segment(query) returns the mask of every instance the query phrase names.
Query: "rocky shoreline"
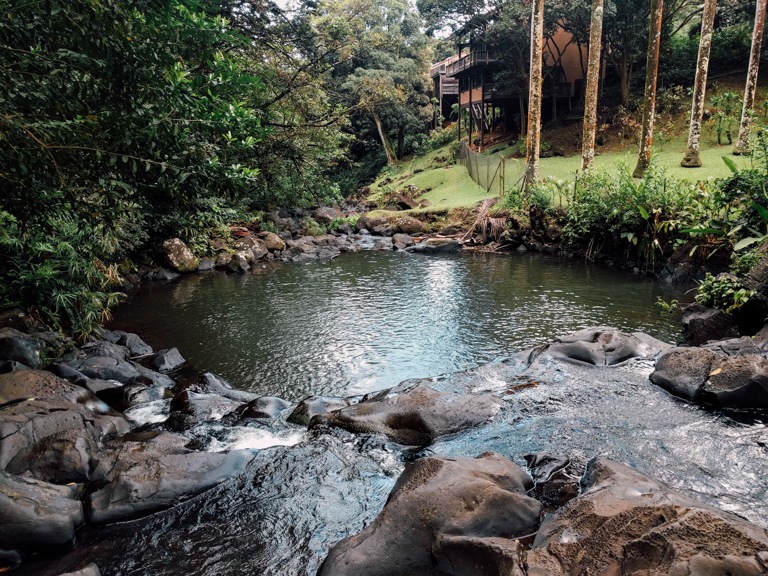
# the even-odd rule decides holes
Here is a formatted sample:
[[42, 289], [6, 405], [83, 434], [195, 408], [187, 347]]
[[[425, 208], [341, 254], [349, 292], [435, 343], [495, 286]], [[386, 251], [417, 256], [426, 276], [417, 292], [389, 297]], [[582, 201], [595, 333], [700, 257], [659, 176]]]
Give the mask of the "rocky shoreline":
[[[297, 403], [235, 390], [215, 374], [203, 374], [195, 384], [177, 384], [172, 375], [185, 361], [176, 349], [153, 351], [138, 335], [110, 330], [79, 348], [54, 334], [36, 332], [27, 318], [6, 316], [4, 320], [30, 333], [6, 326], [0, 330], [0, 445], [0, 568], [24, 570], [25, 559], [59, 554], [74, 542], [79, 529], [138, 518], [174, 506], [243, 473], [258, 449], [238, 447], [238, 438], [257, 436], [265, 446], [296, 444], [308, 432], [339, 429], [356, 436], [380, 436], [403, 446], [423, 447], [462, 431], [482, 427], [494, 420], [505, 403], [503, 395], [480, 391], [469, 383], [450, 390], [436, 389], [430, 380], [410, 380], [383, 392], [352, 398], [308, 397]], [[493, 452], [472, 459], [421, 458], [406, 467], [379, 516], [357, 536], [340, 541], [331, 551], [319, 574], [470, 574], [509, 573], [521, 575], [589, 573], [612, 574], [768, 574], [768, 532], [745, 520], [694, 501], [625, 466], [596, 457], [588, 463], [560, 454], [527, 454], [528, 471]], [[639, 333], [629, 335], [603, 326], [574, 334], [503, 360], [501, 377], [512, 386], [525, 374], [538, 381], [514, 387], [515, 394], [539, 383], [556, 365], [571, 364], [594, 370], [616, 370], [638, 361], [653, 364], [650, 382], [686, 399], [719, 407], [764, 412], [768, 405], [768, 364], [765, 339], [745, 337], [705, 343], [699, 347], [675, 347]], [[96, 565], [78, 560], [74, 573], [89, 576], [101, 573]]]

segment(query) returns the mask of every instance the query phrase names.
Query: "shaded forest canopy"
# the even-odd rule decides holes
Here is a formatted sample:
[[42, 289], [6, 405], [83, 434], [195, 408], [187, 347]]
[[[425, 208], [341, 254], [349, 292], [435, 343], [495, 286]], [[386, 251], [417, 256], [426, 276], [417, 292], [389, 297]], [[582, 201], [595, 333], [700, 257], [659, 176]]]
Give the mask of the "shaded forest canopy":
[[[431, 63], [456, 52], [454, 39], [437, 40], [490, 8], [477, 0], [419, 0], [415, 6], [405, 0], [304, 0], [282, 8], [273, 2], [254, 0], [50, 0], [46, 2], [9, 1], [0, 10], [0, 308], [21, 305], [37, 312], [45, 322], [66, 331], [85, 335], [106, 318], [120, 296], [115, 290], [120, 268], [150, 258], [161, 241], [174, 236], [203, 251], [208, 238], [227, 223], [282, 206], [309, 206], [335, 203], [377, 175], [387, 161], [384, 142], [394, 142], [399, 157], [423, 150], [436, 114], [428, 71]], [[649, 12], [649, 0], [607, 1], [603, 34], [611, 70], [601, 104], [637, 105], [641, 91]], [[695, 71], [701, 6], [692, 0], [666, 1], [659, 84], [691, 85]], [[517, 84], [527, 80], [530, 9], [522, 0], [501, 1], [486, 40], [504, 55], [506, 68], [499, 80]], [[729, 70], [748, 58], [754, 1], [722, 0], [718, 7], [710, 71]], [[588, 47], [590, 1], [554, 0], [545, 3], [545, 25], [550, 31], [556, 22], [566, 23], [576, 42]]]

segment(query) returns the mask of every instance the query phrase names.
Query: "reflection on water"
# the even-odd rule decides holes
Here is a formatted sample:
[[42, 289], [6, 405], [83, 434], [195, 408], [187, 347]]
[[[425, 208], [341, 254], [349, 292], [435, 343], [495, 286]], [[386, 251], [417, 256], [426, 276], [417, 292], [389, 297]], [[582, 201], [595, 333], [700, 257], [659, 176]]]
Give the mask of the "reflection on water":
[[640, 330], [666, 341], [676, 341], [679, 331], [679, 317], [663, 316], [655, 305], [656, 297], [679, 298], [681, 294], [640, 278], [584, 264], [536, 255], [512, 256], [472, 255], [444, 258], [376, 252], [346, 255], [328, 264], [265, 264], [244, 277], [221, 274], [191, 275], [166, 286], [146, 285], [116, 310], [111, 328], [137, 332], [156, 349], [176, 346], [197, 370], [214, 371], [239, 388], [295, 400], [309, 394], [357, 395], [390, 386], [408, 378], [425, 377], [469, 368], [548, 341], [557, 335], [600, 324], [631, 331]]

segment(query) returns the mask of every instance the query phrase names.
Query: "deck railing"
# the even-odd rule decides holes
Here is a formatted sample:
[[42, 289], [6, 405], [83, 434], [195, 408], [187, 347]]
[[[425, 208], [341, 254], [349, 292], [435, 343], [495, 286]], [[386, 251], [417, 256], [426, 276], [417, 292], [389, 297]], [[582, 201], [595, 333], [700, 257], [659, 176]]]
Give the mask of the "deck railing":
[[477, 65], [485, 65], [496, 62], [497, 58], [495, 52], [489, 51], [471, 51], [468, 55], [464, 56], [456, 61], [447, 65], [446, 70], [446, 75], [450, 77], [460, 72]]

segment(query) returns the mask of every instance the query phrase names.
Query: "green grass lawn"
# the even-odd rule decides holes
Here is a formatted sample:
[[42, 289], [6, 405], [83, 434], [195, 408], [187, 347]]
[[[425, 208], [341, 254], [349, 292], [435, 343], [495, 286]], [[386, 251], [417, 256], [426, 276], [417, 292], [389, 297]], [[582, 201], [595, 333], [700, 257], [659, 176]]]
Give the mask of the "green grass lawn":
[[[398, 191], [412, 184], [421, 189], [432, 189], [418, 198], [430, 200], [431, 206], [405, 212], [441, 212], [457, 208], [469, 208], [477, 206], [483, 199], [496, 196], [497, 187], [488, 193], [471, 179], [466, 168], [460, 165], [446, 167], [450, 155], [449, 146], [404, 161], [398, 168], [395, 174], [388, 177], [393, 181], [388, 185], [383, 184], [385, 178], [381, 178], [371, 186], [372, 198], [380, 197], [388, 191]], [[750, 157], [732, 156], [732, 145], [718, 146], [704, 139], [700, 154], [703, 164], [701, 168], [685, 168], [680, 165], [687, 140], [682, 136], [656, 149], [658, 161], [664, 166], [670, 177], [696, 182], [710, 177], [721, 178], [729, 175], [730, 171], [722, 159], [722, 155], [730, 158], [742, 169], [752, 167]], [[541, 178], [552, 178], [567, 181], [573, 181], [581, 164], [581, 156], [576, 155], [568, 157], [541, 158], [539, 174]], [[633, 170], [637, 160], [637, 152], [605, 153], [595, 158], [595, 167], [614, 173], [618, 172], [617, 161], [626, 161]], [[524, 172], [525, 160], [510, 158], [506, 160], [507, 189], [517, 185]], [[375, 211], [374, 216], [391, 216], [393, 212]]]
[[[683, 139], [669, 142], [660, 150], [656, 148], [658, 160], [666, 169], [668, 175], [677, 179], [685, 179], [695, 182], [711, 177], [720, 178], [732, 174], [722, 159], [722, 155], [730, 158], [741, 168], [751, 168], [751, 158], [732, 155], [733, 146], [720, 146], [704, 143], [700, 152], [700, 156], [703, 164], [701, 168], [685, 168], [680, 165], [687, 142]], [[553, 178], [565, 180], [574, 180], [576, 171], [581, 169], [581, 156], [572, 156], [565, 158], [559, 157], [545, 158], [541, 159], [539, 172], [541, 177]], [[615, 161], [626, 158], [631, 170], [635, 167], [637, 160], [637, 153], [625, 152], [623, 153], [606, 153], [595, 158], [595, 166], [614, 173], [618, 172]]]

